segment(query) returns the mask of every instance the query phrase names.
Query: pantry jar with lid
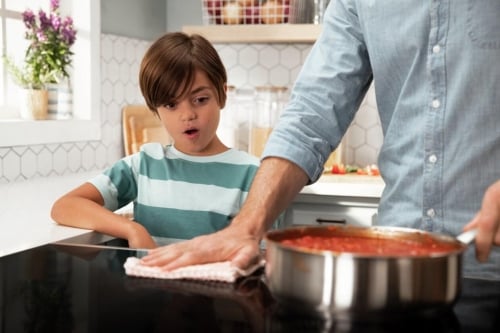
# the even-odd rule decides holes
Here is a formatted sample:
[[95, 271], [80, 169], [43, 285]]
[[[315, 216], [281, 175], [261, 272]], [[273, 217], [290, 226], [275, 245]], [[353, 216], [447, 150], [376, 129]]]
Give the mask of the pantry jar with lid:
[[263, 151], [268, 138], [280, 115], [287, 101], [287, 87], [281, 86], [259, 86], [255, 88], [255, 109], [251, 112], [250, 117], [249, 146], [249, 152], [255, 156], [260, 157]]
[[221, 111], [220, 116], [219, 125], [217, 129], [217, 135], [224, 145], [233, 148], [238, 148], [237, 145], [238, 123], [237, 124], [238, 113], [236, 101], [236, 90], [235, 86], [229, 85], [227, 88], [226, 100], [225, 107]]
[[255, 107], [254, 89], [244, 88], [237, 88], [234, 86], [228, 86], [227, 91], [227, 98], [225, 106], [221, 111], [219, 125], [217, 130], [217, 134], [219, 138], [226, 146], [244, 151], [248, 151], [249, 139], [249, 117]]

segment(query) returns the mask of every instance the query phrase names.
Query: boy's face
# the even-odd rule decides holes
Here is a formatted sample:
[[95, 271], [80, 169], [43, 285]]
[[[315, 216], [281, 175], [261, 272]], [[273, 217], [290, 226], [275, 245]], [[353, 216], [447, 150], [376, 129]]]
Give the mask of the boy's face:
[[220, 115], [220, 108], [215, 90], [213, 86], [208, 79], [204, 72], [197, 70], [191, 90], [180, 100], [175, 101], [157, 108], [158, 114], [164, 126], [174, 141], [174, 147], [185, 154], [201, 156], [212, 155], [226, 151], [228, 148], [220, 141], [216, 135], [216, 131], [219, 123]]

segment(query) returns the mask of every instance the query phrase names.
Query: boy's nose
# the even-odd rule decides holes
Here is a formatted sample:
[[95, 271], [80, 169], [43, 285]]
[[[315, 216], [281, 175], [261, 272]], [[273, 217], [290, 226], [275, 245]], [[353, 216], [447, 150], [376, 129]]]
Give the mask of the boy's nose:
[[192, 120], [196, 118], [196, 114], [193, 109], [192, 107], [187, 106], [182, 108], [181, 117], [181, 119], [185, 121], [188, 120]]

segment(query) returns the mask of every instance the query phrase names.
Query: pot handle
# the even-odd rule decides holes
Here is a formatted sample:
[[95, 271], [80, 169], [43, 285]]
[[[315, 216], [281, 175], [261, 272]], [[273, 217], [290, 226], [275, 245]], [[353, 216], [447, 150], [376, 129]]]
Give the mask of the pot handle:
[[465, 244], [469, 244], [475, 239], [477, 232], [477, 228], [474, 228], [464, 232], [457, 236], [457, 240]]

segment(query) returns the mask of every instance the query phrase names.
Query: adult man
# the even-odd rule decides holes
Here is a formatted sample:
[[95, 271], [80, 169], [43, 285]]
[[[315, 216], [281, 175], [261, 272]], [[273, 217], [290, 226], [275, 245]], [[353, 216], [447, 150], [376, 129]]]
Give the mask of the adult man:
[[162, 266], [169, 269], [188, 264], [229, 259], [241, 266], [248, 264], [256, 254], [259, 241], [271, 223], [305, 184], [318, 180], [327, 157], [341, 140], [370, 84], [374, 81], [384, 139], [379, 158], [379, 168], [386, 184], [379, 209], [379, 224], [404, 226], [453, 235], [459, 234], [467, 223], [478, 228], [476, 240], [477, 256], [483, 263], [477, 261], [472, 247], [465, 255], [464, 275], [471, 278], [500, 280], [500, 249], [491, 245], [500, 245], [500, 71], [499, 67], [500, 51], [500, 2], [493, 0], [474, 1], [466, 0], [401, 1], [397, 0], [333, 0], [326, 12], [322, 33], [306, 61], [293, 89], [291, 99], [264, 151], [262, 163], [244, 207], [229, 227], [215, 234], [153, 251], [144, 260], [145, 264]]
[[496, 0], [382, 0], [336, 0], [331, 2], [325, 13], [322, 33], [308, 56], [292, 92], [291, 100], [266, 146], [262, 161], [244, 206], [229, 227], [213, 234], [151, 251], [143, 260], [146, 265], [157, 265], [169, 269], [189, 264], [229, 260], [241, 267], [248, 265], [258, 254], [258, 243], [272, 223], [305, 184], [317, 180], [323, 169], [323, 163], [342, 138], [372, 80], [375, 85], [378, 108], [384, 134], [378, 165], [386, 185], [379, 207], [378, 224], [410, 227], [457, 236], [465, 228], [476, 227], [478, 231], [475, 242], [464, 255], [464, 274], [462, 295], [454, 310], [464, 332], [498, 331], [500, 324], [497, 319], [500, 308], [500, 248], [492, 245], [500, 245], [500, 93], [500, 1]]

